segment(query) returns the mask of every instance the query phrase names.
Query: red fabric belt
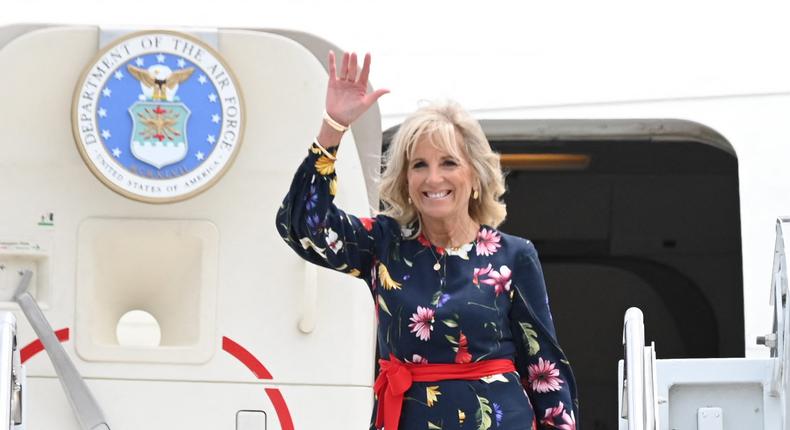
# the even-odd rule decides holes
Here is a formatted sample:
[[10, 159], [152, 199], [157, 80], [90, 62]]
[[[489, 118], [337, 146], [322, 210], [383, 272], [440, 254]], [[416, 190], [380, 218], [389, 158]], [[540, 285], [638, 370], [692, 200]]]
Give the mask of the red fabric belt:
[[378, 398], [378, 406], [375, 426], [380, 429], [383, 425], [385, 430], [398, 430], [398, 426], [402, 407], [404, 393], [410, 388], [413, 382], [434, 382], [444, 380], [476, 380], [488, 376], [516, 371], [512, 360], [502, 359], [484, 360], [479, 362], [460, 364], [423, 364], [403, 363], [391, 354], [389, 360], [379, 359], [380, 371], [374, 385], [374, 390]]

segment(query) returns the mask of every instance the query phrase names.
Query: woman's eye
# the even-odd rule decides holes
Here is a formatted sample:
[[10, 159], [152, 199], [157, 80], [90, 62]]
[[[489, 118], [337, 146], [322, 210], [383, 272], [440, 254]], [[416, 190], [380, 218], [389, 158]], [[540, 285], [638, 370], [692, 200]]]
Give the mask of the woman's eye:
[[425, 167], [426, 165], [424, 162], [420, 161], [416, 162], [412, 165], [412, 168], [418, 168]]
[[444, 162], [443, 160], [443, 165], [448, 166], [456, 166], [459, 164], [454, 160], [445, 160]]

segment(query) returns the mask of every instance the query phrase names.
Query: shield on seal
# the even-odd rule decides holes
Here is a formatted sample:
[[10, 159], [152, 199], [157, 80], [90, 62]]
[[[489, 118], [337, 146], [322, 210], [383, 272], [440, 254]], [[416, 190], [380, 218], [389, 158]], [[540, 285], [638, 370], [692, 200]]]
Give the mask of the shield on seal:
[[186, 131], [186, 124], [191, 112], [182, 102], [148, 101], [137, 101], [128, 109], [133, 123], [130, 146], [132, 155], [141, 161], [160, 169], [165, 166], [179, 162], [187, 156], [188, 146]]

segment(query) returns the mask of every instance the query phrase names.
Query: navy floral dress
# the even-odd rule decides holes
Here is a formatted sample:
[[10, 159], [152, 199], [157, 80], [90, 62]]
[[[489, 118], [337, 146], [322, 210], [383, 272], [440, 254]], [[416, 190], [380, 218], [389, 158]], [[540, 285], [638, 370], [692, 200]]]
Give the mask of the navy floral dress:
[[406, 363], [466, 363], [490, 359], [511, 359], [519, 372], [493, 375], [474, 381], [415, 382], [405, 394], [399, 428], [406, 430], [440, 429], [509, 430], [549, 429], [575, 430], [578, 413], [575, 382], [569, 364], [557, 343], [548, 303], [542, 271], [535, 248], [530, 241], [505, 234], [485, 225], [481, 226], [475, 241], [453, 250], [433, 246], [422, 234], [414, 236], [414, 226], [401, 226], [391, 217], [360, 218], [347, 214], [332, 204], [338, 185], [333, 160], [314, 144], [296, 173], [289, 191], [277, 215], [277, 228], [286, 243], [303, 258], [318, 265], [346, 273], [364, 280], [373, 295], [378, 321], [378, 342], [380, 357], [394, 356]]

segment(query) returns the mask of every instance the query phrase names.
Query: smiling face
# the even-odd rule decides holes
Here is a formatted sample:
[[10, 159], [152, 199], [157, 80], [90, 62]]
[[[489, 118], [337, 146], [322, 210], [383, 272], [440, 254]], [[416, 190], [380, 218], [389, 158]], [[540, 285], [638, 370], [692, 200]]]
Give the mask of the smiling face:
[[446, 222], [456, 219], [460, 221], [469, 219], [469, 203], [475, 181], [474, 171], [462, 148], [460, 133], [455, 133], [454, 151], [448, 151], [432, 141], [429, 136], [423, 136], [417, 141], [407, 166], [407, 178], [409, 195], [416, 209], [425, 221]]

